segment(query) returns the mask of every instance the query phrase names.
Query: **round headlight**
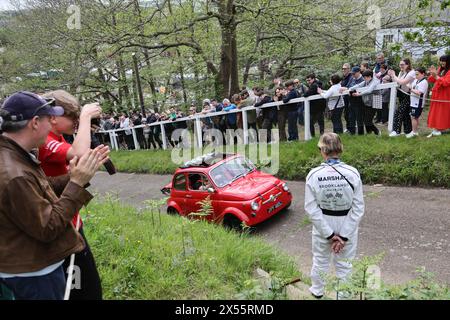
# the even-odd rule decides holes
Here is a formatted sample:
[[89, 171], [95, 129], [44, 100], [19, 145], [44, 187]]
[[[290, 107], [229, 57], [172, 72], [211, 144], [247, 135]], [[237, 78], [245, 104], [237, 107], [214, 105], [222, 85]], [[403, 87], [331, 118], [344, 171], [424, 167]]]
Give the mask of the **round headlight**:
[[258, 203], [254, 201], [254, 202], [251, 203], [251, 208], [253, 211], [257, 211], [259, 209], [259, 205]]
[[284, 186], [282, 186], [284, 191], [288, 192], [289, 190], [289, 188], [285, 182], [283, 185]]

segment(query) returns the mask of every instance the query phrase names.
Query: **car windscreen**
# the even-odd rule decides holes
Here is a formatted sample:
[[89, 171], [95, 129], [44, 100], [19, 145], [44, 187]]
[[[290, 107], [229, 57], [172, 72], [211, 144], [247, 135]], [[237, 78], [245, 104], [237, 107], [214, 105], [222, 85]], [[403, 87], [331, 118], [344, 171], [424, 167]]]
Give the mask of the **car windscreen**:
[[255, 166], [248, 160], [243, 157], [237, 157], [223, 163], [215, 168], [211, 170], [210, 175], [215, 184], [219, 187], [223, 187], [231, 183], [241, 177], [244, 176], [255, 169]]

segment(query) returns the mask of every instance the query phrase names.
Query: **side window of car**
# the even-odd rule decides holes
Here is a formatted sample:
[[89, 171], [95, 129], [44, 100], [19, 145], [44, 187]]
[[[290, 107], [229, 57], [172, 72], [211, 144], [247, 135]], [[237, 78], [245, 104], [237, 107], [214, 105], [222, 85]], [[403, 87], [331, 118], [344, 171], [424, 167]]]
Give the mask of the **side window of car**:
[[173, 185], [175, 190], [184, 191], [186, 190], [186, 179], [184, 174], [179, 174], [174, 178], [174, 182]]
[[211, 185], [205, 175], [201, 174], [189, 174], [189, 188], [190, 190], [199, 191], [207, 191], [207, 189], [212, 186]]

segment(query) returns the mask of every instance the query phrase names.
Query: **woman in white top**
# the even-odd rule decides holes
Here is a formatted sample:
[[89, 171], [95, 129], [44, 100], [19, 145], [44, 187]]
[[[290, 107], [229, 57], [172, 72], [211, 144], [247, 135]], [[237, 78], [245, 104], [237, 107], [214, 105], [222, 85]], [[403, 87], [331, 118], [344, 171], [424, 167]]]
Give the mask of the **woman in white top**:
[[331, 76], [330, 83], [331, 87], [325, 91], [318, 87], [318, 92], [323, 98], [328, 99], [328, 107], [331, 112], [331, 118], [333, 125], [333, 132], [338, 134], [343, 132], [343, 126], [341, 117], [342, 117], [343, 108], [345, 104], [342, 96], [335, 96], [339, 95], [341, 87], [341, 80], [340, 76], [335, 74]]
[[412, 130], [412, 125], [410, 115], [410, 98], [409, 94], [410, 90], [410, 85], [415, 79], [415, 71], [412, 69], [410, 60], [406, 58], [406, 59], [401, 60], [399, 65], [401, 70], [397, 78], [396, 74], [394, 70], [389, 70], [387, 75], [391, 76], [393, 82], [397, 82], [400, 86], [400, 90], [398, 90], [399, 106], [395, 113], [394, 118], [393, 130], [389, 136], [392, 137], [400, 136], [402, 123], [403, 123], [404, 134], [409, 134]]

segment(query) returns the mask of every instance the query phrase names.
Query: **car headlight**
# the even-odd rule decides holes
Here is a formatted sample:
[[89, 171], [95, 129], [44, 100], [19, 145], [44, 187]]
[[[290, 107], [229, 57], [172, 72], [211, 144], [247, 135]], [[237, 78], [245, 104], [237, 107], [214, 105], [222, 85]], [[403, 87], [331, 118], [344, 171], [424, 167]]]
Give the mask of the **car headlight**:
[[285, 182], [283, 185], [284, 186], [282, 186], [284, 191], [288, 192], [289, 190], [289, 188]]
[[253, 211], [257, 211], [259, 208], [259, 204], [255, 201], [254, 200], [251, 204], [251, 208]]

